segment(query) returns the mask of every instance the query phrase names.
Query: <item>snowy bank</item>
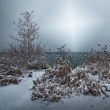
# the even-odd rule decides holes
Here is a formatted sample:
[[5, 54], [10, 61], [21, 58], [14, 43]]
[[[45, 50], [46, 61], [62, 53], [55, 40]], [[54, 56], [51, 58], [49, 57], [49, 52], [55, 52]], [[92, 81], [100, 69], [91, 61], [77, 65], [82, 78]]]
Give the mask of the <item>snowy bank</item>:
[[[50, 102], [56, 102], [63, 98], [70, 97], [71, 97], [73, 93], [80, 95], [82, 94], [86, 95], [99, 96], [103, 94], [107, 97], [110, 97], [110, 81], [109, 76], [110, 78], [110, 73], [107, 73], [103, 75], [102, 71], [96, 70], [96, 64], [91, 65], [87, 65], [84, 67], [78, 67], [72, 71], [70, 70], [69, 65], [63, 66], [65, 65], [59, 65], [59, 64], [55, 66], [57, 67], [51, 68], [50, 67], [44, 71], [46, 72], [40, 77], [42, 78], [37, 78], [37, 79], [33, 81], [34, 86], [32, 88], [33, 91], [32, 96], [32, 100], [35, 100], [41, 98]], [[90, 69], [92, 68], [93, 70]], [[67, 70], [69, 71], [66, 71]]]
[[28, 89], [32, 88], [33, 82], [31, 82], [37, 78], [41, 78], [42, 74], [43, 76], [44, 71], [38, 71], [32, 72], [31, 70], [32, 74], [32, 77], [27, 77], [23, 78], [23, 81], [17, 85], [10, 84], [9, 86], [5, 86], [0, 88], [0, 109], [3, 110], [36, 110], [68, 110], [74, 110], [72, 109], [79, 110], [102, 110], [106, 109], [109, 110], [110, 108], [109, 99], [110, 101], [110, 99], [106, 97], [102, 94], [101, 96], [94, 97], [90, 95], [86, 95], [86, 96], [82, 94], [78, 95], [72, 94], [72, 96], [68, 98], [68, 97], [64, 99], [64, 98], [59, 101], [60, 102], [50, 103], [46, 101], [42, 101], [42, 99], [36, 100], [37, 101], [32, 101], [30, 100], [32, 95], [32, 91]]

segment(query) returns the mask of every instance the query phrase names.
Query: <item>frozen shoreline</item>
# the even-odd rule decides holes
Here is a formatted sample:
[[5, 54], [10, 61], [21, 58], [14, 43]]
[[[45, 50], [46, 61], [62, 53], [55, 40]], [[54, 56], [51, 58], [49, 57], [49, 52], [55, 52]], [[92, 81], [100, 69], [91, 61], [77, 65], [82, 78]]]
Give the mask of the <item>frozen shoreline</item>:
[[99, 110], [110, 109], [110, 105], [109, 102], [110, 98], [105, 97], [103, 94], [100, 96], [94, 97], [90, 95], [86, 96], [82, 95], [78, 96], [73, 95], [71, 98], [62, 99], [58, 102], [51, 103], [44, 101], [40, 101], [43, 99], [36, 100], [31, 102], [32, 92], [33, 91], [29, 90], [32, 86], [33, 85], [33, 81], [31, 81], [36, 79], [36, 78], [41, 76], [44, 72], [45, 71], [35, 71], [37, 72], [33, 72], [33, 77], [26, 77], [22, 79], [24, 80], [20, 83], [16, 85], [10, 84], [12, 85], [1, 87], [0, 88], [0, 109], [3, 110], [31, 110], [29, 109], [36, 110], [57, 110], [74, 110], [72, 109], [79, 110], [91, 110], [95, 109]]

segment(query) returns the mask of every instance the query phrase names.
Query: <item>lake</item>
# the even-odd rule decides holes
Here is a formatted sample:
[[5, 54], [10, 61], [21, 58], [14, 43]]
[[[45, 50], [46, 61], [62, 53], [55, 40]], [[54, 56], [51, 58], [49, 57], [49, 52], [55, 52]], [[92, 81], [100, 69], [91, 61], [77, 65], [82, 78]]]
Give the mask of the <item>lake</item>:
[[[82, 59], [82, 52], [73, 52], [72, 55], [72, 61], [71, 62], [73, 66], [72, 65], [72, 69], [73, 69], [78, 66], [82, 64], [83, 62], [81, 61], [84, 60], [84, 58]], [[47, 55], [48, 59], [48, 63], [51, 67], [56, 61], [56, 58], [57, 52], [51, 52]], [[84, 53], [87, 55], [88, 55], [89, 52]], [[87, 59], [86, 57], [85, 60], [86, 59]], [[74, 59], [75, 59], [75, 60], [74, 61]]]

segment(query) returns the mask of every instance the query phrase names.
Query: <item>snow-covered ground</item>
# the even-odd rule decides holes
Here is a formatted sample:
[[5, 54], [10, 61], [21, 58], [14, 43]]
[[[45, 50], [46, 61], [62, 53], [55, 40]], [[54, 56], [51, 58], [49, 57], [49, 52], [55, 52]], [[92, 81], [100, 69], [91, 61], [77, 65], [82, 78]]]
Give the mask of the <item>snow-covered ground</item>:
[[51, 103], [51, 102], [42, 101], [42, 99], [37, 100], [33, 101], [31, 99], [32, 95], [32, 91], [28, 89], [30, 89], [33, 85], [33, 81], [31, 80], [34, 80], [39, 77], [45, 72], [43, 71], [33, 71], [33, 76], [31, 77], [26, 77], [22, 79], [24, 80], [20, 83], [16, 85], [10, 84], [12, 85], [1, 87], [0, 88], [0, 110], [110, 110], [110, 100], [109, 96], [108, 98], [103, 95], [94, 97], [90, 95], [85, 96], [83, 95], [77, 95], [73, 94], [71, 98], [68, 98], [62, 99], [58, 102]]

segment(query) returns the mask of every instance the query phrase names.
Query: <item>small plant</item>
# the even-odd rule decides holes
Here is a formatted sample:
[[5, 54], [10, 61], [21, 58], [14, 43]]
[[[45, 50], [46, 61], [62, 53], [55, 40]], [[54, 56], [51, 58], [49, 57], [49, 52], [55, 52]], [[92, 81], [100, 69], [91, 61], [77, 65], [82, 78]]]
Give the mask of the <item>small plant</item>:
[[90, 64], [95, 63], [97, 64], [97, 68], [100, 69], [104, 69], [108, 70], [110, 67], [109, 65], [110, 61], [110, 53], [107, 49], [107, 46], [106, 45], [102, 48], [100, 44], [97, 44], [100, 48], [102, 50], [98, 51], [97, 51], [93, 49], [91, 50], [88, 57], [88, 62], [87, 60], [88, 64], [92, 65]]
[[[56, 66], [58, 64], [59, 65], [63, 65], [61, 66], [65, 65], [68, 65], [70, 69], [71, 70], [72, 64], [72, 54], [70, 50], [68, 49], [67, 51], [65, 48], [66, 44], [64, 45], [59, 48], [58, 49], [57, 55], [56, 58]], [[70, 71], [68, 71], [68, 72], [72, 72]]]
[[[64, 45], [59, 48], [58, 49], [57, 58], [56, 56], [56, 61], [53, 66], [54, 67], [49, 67], [51, 66], [47, 65], [47, 68], [41, 79], [35, 79], [37, 80], [33, 81], [34, 85], [32, 88], [33, 89], [32, 100], [35, 100], [39, 98], [44, 98], [42, 99], [47, 100], [51, 102], [57, 101], [63, 97], [66, 97], [67, 94], [69, 97], [72, 92], [73, 91], [69, 89], [67, 90], [66, 91], [67, 88], [70, 84], [70, 79], [71, 79], [70, 75], [72, 72], [72, 67], [71, 63], [72, 55], [70, 51], [65, 49], [65, 46], [67, 45]], [[48, 83], [45, 83], [46, 82]]]

